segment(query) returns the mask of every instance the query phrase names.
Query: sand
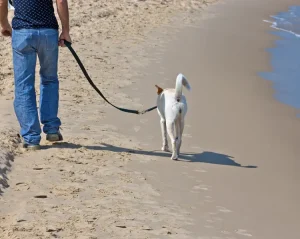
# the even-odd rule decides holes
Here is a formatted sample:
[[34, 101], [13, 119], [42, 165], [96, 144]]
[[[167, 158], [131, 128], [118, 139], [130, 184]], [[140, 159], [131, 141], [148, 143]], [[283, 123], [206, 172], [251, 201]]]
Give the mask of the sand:
[[0, 233], [3, 238], [180, 238], [214, 239], [221, 238], [297, 238], [299, 192], [297, 188], [299, 163], [297, 162], [298, 148], [296, 142], [299, 134], [294, 110], [275, 101], [271, 84], [258, 77], [256, 72], [268, 70], [268, 56], [265, 50], [275, 38], [267, 33], [268, 27], [262, 20], [267, 16], [287, 6], [292, 0], [281, 3], [277, 1], [236, 1], [228, 0], [201, 10], [192, 8], [184, 1], [115, 1], [109, 4], [102, 1], [85, 1], [71, 2], [71, 18], [73, 45], [93, 79], [110, 100], [120, 106], [141, 109], [155, 104], [155, 84], [173, 87], [176, 74], [181, 71], [187, 75], [194, 91], [187, 94], [190, 110], [188, 114], [183, 146], [185, 154], [180, 162], [171, 161], [168, 154], [159, 152], [161, 141], [158, 117], [155, 111], [143, 116], [126, 115], [113, 109], [99, 98], [86, 81], [68, 50], [61, 48], [59, 72], [61, 83], [61, 96], [60, 113], [65, 142], [53, 145], [42, 141], [42, 150], [38, 152], [25, 152], [17, 148], [17, 126], [12, 107], [13, 92], [11, 56], [8, 39], [0, 38], [1, 70], [0, 74], [1, 90], [1, 160]]

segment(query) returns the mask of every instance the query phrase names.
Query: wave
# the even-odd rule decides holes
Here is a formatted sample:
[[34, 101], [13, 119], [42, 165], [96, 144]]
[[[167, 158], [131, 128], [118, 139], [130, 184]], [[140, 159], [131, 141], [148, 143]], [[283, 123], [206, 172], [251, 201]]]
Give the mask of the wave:
[[300, 6], [293, 6], [292, 8], [291, 6], [287, 12], [282, 12], [276, 15], [277, 16], [272, 15], [269, 17], [273, 20], [264, 20], [264, 22], [270, 23], [272, 28], [278, 30], [279, 30], [290, 33], [294, 35], [299, 38], [300, 36]]

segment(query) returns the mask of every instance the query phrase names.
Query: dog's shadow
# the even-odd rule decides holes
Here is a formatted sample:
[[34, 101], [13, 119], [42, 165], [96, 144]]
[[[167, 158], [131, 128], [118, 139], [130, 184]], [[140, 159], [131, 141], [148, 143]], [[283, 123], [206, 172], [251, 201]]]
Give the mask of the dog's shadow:
[[[232, 156], [230, 156], [213, 152], [205, 151], [200, 153], [182, 153], [179, 157], [178, 161], [184, 162], [205, 163], [219, 165], [231, 166], [247, 168], [257, 168], [257, 166], [248, 165], [244, 166], [236, 162], [235, 161]], [[53, 148], [62, 148], [77, 149], [83, 147], [90, 150], [95, 150], [108, 151], [120, 153], [125, 152], [138, 155], [142, 155], [159, 157], [163, 157], [170, 158], [171, 154], [167, 152], [155, 151], [148, 151], [131, 149], [122, 147], [114, 146], [109, 144], [103, 143], [98, 146], [85, 146], [77, 144], [69, 143], [56, 143], [50, 146], [44, 146], [43, 149]]]

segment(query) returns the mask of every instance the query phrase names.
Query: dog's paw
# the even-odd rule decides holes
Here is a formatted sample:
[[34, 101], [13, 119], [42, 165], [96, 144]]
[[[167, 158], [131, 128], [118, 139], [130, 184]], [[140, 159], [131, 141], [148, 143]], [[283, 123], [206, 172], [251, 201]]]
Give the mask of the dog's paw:
[[161, 150], [165, 152], [170, 152], [169, 148], [167, 147], [169, 146], [163, 146]]
[[172, 155], [171, 160], [178, 160], [178, 155]]

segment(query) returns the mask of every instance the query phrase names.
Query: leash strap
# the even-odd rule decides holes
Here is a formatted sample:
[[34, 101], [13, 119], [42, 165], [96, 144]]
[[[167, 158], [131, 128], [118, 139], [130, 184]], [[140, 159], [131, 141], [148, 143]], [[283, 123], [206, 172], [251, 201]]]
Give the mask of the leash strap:
[[74, 57], [76, 61], [81, 69], [86, 78], [90, 84], [99, 95], [109, 104], [115, 108], [119, 110], [127, 113], [138, 114], [144, 114], [153, 110], [157, 108], [157, 106], [152, 107], [143, 111], [139, 111], [135, 110], [127, 109], [119, 107], [116, 106], [107, 100], [106, 98], [99, 89], [98, 89], [89, 76], [86, 70], [83, 65], [78, 56], [74, 50], [71, 45], [71, 42], [64, 40], [64, 43], [68, 48]]

